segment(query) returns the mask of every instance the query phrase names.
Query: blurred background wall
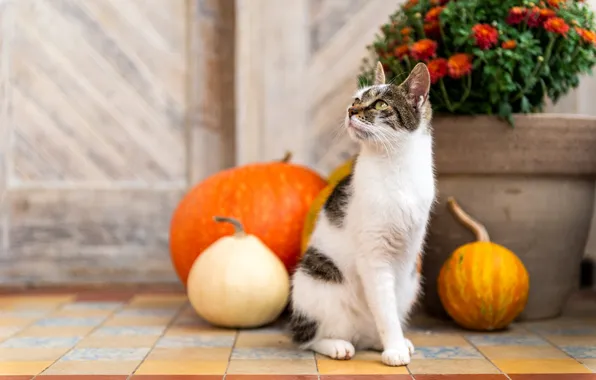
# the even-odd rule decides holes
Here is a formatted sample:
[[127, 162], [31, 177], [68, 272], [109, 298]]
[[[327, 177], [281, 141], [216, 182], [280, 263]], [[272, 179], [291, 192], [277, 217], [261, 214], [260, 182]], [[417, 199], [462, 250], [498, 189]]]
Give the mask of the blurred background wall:
[[[366, 46], [398, 3], [384, 0], [19, 0], [0, 0], [0, 284], [94, 283], [111, 282], [176, 282], [167, 247], [169, 219], [178, 199], [188, 187], [213, 172], [236, 164], [281, 158], [286, 150], [294, 152], [294, 160], [326, 173], [355, 151], [339, 130], [347, 99], [356, 87], [356, 77]], [[596, 78], [585, 78], [579, 88], [549, 110], [596, 115]], [[588, 250], [596, 258], [596, 222]]]

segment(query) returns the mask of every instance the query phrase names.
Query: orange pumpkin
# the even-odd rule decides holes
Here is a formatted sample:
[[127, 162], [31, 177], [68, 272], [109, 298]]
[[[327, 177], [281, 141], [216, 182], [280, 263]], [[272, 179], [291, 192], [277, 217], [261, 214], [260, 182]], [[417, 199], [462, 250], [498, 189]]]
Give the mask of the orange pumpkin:
[[466, 244], [456, 249], [446, 261], [440, 271], [438, 279], [438, 292], [443, 306], [449, 315], [461, 326], [468, 329], [482, 331], [498, 330], [507, 327], [523, 310], [527, 302], [529, 290], [529, 274], [521, 261], [513, 252], [498, 244], [490, 242], [489, 236], [484, 226], [474, 219], [463, 210], [453, 198], [448, 198], [448, 205], [451, 211], [459, 221], [475, 233], [477, 241]]
[[217, 240], [233, 233], [233, 228], [230, 224], [213, 222], [213, 217], [217, 215], [229, 215], [241, 221], [247, 233], [258, 237], [281, 259], [289, 273], [293, 271], [300, 253], [300, 243], [302, 226], [311, 203], [316, 196], [326, 185], [326, 181], [314, 171], [306, 167], [289, 163], [289, 154], [281, 161], [250, 164], [225, 170], [211, 176], [199, 183], [184, 196], [174, 212], [170, 227], [170, 252], [173, 265], [182, 283], [186, 285], [190, 268], [200, 253]]

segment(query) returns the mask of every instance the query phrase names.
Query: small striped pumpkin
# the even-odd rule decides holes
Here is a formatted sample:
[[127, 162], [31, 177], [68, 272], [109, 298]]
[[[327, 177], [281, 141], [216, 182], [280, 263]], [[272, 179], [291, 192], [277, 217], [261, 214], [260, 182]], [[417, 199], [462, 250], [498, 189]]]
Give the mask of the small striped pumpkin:
[[507, 327], [523, 310], [527, 302], [529, 289], [529, 275], [521, 260], [512, 252], [501, 245], [491, 242], [485, 227], [466, 213], [453, 198], [448, 198], [448, 205], [451, 211], [458, 220], [475, 233], [477, 241], [466, 244], [456, 249], [446, 261], [441, 269], [438, 279], [438, 292], [443, 306], [456, 323], [462, 327], [472, 330], [483, 331], [499, 330]]

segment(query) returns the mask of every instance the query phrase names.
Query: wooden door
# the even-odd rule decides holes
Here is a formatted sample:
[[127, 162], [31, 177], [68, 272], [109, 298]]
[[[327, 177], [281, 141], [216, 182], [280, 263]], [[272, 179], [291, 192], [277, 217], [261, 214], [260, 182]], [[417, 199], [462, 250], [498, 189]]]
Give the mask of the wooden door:
[[[0, 5], [0, 163], [0, 187], [2, 198], [0, 213], [0, 285], [48, 284], [177, 282], [168, 253], [169, 220], [176, 203], [187, 188], [212, 172], [233, 164], [233, 158], [224, 147], [233, 126], [233, 119], [222, 117], [226, 110], [221, 108], [205, 113], [199, 102], [211, 86], [221, 89], [212, 99], [217, 104], [233, 73], [220, 75], [219, 61], [231, 50], [215, 50], [213, 45], [233, 32], [221, 26], [223, 17], [233, 25], [233, 12], [219, 7], [226, 2], [190, 0], [1, 0]], [[206, 49], [216, 53], [199, 54]]]

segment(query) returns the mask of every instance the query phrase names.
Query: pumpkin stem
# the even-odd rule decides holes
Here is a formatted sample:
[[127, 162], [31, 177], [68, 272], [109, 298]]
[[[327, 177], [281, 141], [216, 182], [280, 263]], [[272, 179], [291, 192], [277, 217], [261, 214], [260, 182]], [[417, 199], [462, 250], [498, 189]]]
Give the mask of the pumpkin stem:
[[218, 223], [223, 222], [229, 223], [233, 225], [235, 229], [234, 235], [237, 236], [242, 236], [246, 235], [246, 233], [242, 224], [240, 221], [234, 218], [228, 217], [215, 216], [214, 215], [213, 220]]
[[453, 197], [449, 197], [447, 201], [450, 210], [459, 222], [463, 224], [468, 228], [475, 234], [477, 241], [484, 242], [489, 242], [490, 238], [488, 233], [485, 227], [478, 221], [473, 218], [460, 207]]
[[286, 151], [285, 155], [284, 156], [281, 161], [281, 162], [286, 163], [288, 163], [291, 159], [293, 155], [291, 151]]

